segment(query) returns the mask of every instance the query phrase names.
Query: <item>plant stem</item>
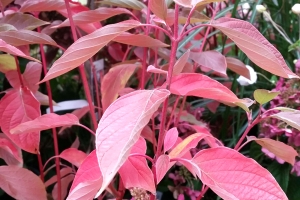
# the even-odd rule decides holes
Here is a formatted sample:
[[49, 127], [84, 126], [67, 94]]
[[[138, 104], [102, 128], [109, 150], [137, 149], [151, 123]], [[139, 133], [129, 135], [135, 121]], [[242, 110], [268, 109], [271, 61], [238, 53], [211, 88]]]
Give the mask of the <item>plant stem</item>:
[[44, 176], [43, 167], [41, 155], [39, 152], [37, 155], [39, 167], [40, 173], [40, 177], [42, 181], [43, 183], [44, 181]]
[[20, 82], [21, 87], [23, 88], [24, 86], [24, 84], [21, 71], [20, 69], [19, 62], [17, 56], [14, 56], [17, 68], [18, 77]]
[[[81, 76], [84, 88], [85, 94], [86, 97], [89, 104], [90, 112], [93, 126], [94, 132], [97, 128], [97, 121], [96, 116], [94, 110], [94, 106], [92, 100], [90, 91], [84, 68], [84, 66], [82, 63], [79, 67], [79, 71]], [[68, 16], [70, 23], [71, 28], [74, 41], [75, 41], [78, 39], [76, 31], [74, 22], [72, 16], [72, 12], [68, 0], [65, 0], [65, 5], [67, 10]]]
[[[178, 37], [178, 23], [179, 11], [179, 7], [176, 3], [175, 5], [175, 14], [174, 31], [174, 35], [171, 46], [171, 52], [169, 65], [168, 74], [166, 82], [166, 89], [170, 89], [171, 82], [172, 78], [173, 68], [176, 61], [176, 54], [179, 42]], [[165, 130], [165, 124], [167, 112], [169, 98], [165, 98], [167, 99], [164, 102], [162, 112], [162, 118], [160, 126], [160, 130], [159, 132], [157, 150], [156, 155], [156, 159], [162, 154], [163, 144], [163, 143], [165, 136], [166, 131]]]
[[[55, 158], [55, 162], [57, 178], [57, 185], [58, 199], [60, 200], [61, 198], [61, 184], [60, 165], [59, 150], [58, 143], [57, 132], [55, 128], [53, 128], [52, 131], [53, 140], [54, 146]], [[51, 86], [49, 81], [46, 81], [46, 85], [47, 93], [49, 101], [49, 105], [50, 113], [52, 113], [54, 112], [53, 107], [53, 100], [52, 95]], [[41, 55], [43, 72], [46, 76], [47, 72], [46, 59], [44, 49], [42, 44], [39, 45]], [[39, 26], [38, 28], [38, 32], [41, 32], [41, 30]], [[38, 15], [35, 16], [38, 18]]]

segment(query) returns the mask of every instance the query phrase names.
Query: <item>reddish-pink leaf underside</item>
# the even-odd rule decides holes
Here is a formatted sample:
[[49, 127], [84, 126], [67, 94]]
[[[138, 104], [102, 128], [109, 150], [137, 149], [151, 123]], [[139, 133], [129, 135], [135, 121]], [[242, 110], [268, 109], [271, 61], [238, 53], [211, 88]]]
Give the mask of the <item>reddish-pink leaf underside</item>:
[[45, 77], [41, 82], [49, 80], [66, 73], [80, 65], [84, 62], [90, 58], [95, 54], [103, 47], [116, 37], [122, 33], [130, 29], [140, 25], [139, 21], [129, 20], [123, 22], [105, 26], [90, 34], [82, 37], [70, 46], [65, 52], [53, 65], [48, 72]]
[[36, 59], [26, 55], [21, 51], [15, 47], [8, 44], [4, 41], [0, 39], [0, 51], [1, 51], [17, 56], [25, 58], [29, 60], [35, 61], [38, 62], [40, 62]]
[[116, 100], [120, 91], [124, 88], [125, 88], [127, 82], [131, 76], [134, 72], [137, 66], [136, 64], [122, 64], [114, 67], [110, 69], [108, 73], [105, 75], [101, 84], [102, 103], [102, 107], [104, 111], [105, 111], [110, 104]]
[[253, 136], [246, 138], [251, 141], [253, 140], [263, 147], [264, 148], [265, 148], [272, 153], [278, 157], [294, 166], [295, 162], [295, 157], [299, 155], [298, 154], [296, 150], [292, 147], [282, 142], [270, 139], [271, 138], [257, 138]]
[[249, 70], [244, 63], [239, 60], [235, 58], [230, 57], [226, 57], [227, 67], [231, 70], [238, 74], [243, 76], [249, 79], [249, 80], [251, 79], [250, 76], [250, 72]]
[[14, 1], [12, 0], [1, 0], [1, 1], [3, 8], [3, 9], [12, 2]]
[[[29, 62], [26, 66], [26, 68], [23, 74], [22, 73], [23, 81], [24, 85], [30, 89], [33, 93], [37, 92], [39, 86], [36, 84], [39, 82], [41, 74], [42, 69], [42, 65], [40, 63], [34, 62]], [[21, 86], [19, 79], [18, 72], [14, 70], [6, 73], [6, 77], [13, 88], [20, 88]]]
[[286, 64], [284, 59], [278, 50], [270, 43], [264, 37], [253, 25], [246, 21], [236, 19], [232, 18], [220, 18], [219, 20], [213, 21], [211, 25], [216, 28], [220, 30], [236, 43], [237, 46], [257, 65], [265, 70], [270, 72], [276, 75], [286, 78], [300, 78], [292, 72]]
[[141, 134], [141, 136], [150, 142], [154, 145], [156, 145], [157, 141], [156, 143], [156, 138], [154, 137], [154, 133], [150, 127], [149, 126], [145, 126], [142, 131]]
[[96, 135], [96, 143], [97, 155], [100, 168], [103, 175], [103, 184], [98, 194], [102, 193], [108, 185], [128, 157], [132, 147], [137, 141], [143, 128], [146, 126], [153, 114], [164, 100], [169, 96], [169, 90], [160, 89], [158, 90], [138, 90], [121, 97], [111, 104], [104, 113], [99, 123]]
[[[227, 76], [226, 71], [227, 66], [225, 57], [220, 53], [216, 51], [206, 51], [201, 53], [191, 52], [190, 54], [190, 58], [200, 65], [206, 68], [210, 69], [223, 75], [223, 76]], [[205, 71], [207, 71], [206, 69]]]
[[178, 132], [176, 127], [173, 128], [167, 131], [164, 141], [164, 152], [166, 152], [172, 148], [175, 144], [177, 140], [178, 136]]
[[1, 99], [0, 104], [0, 118], [1, 128], [4, 133], [18, 146], [24, 150], [33, 153], [37, 153], [38, 149], [39, 149], [40, 135], [39, 131], [22, 134], [15, 135], [10, 133], [10, 130], [18, 125], [27, 121], [30, 121], [40, 116], [40, 107], [39, 103], [32, 94], [31, 91], [26, 88], [21, 88], [17, 89], [14, 89], [7, 92], [5, 96]]
[[[154, 181], [154, 177], [152, 172], [148, 165], [146, 158], [138, 156], [129, 156], [128, 158], [119, 170], [119, 173], [122, 179], [125, 188], [129, 189], [130, 188], [136, 187], [138, 188], [142, 188], [154, 194], [156, 190]], [[142, 154], [142, 155], [146, 153], [146, 142], [144, 138], [140, 137], [139, 139], [132, 148], [131, 150], [131, 154]]]
[[40, 178], [30, 171], [26, 169], [15, 166], [0, 166], [0, 188], [2, 188], [7, 194], [16, 199], [29, 200], [47, 200], [47, 195], [45, 187], [43, 183]]
[[26, 29], [27, 30], [32, 30], [40, 26], [45, 25], [50, 23], [46, 22], [34, 17], [34, 16], [27, 14], [25, 14], [18, 12], [15, 13], [11, 14], [4, 17], [0, 19], [0, 24], [8, 24], [13, 26], [18, 30]]
[[20, 12], [23, 12], [46, 11], [60, 10], [65, 8], [65, 2], [62, 0], [27, 0], [21, 5]]
[[5, 161], [7, 165], [12, 166], [17, 166], [21, 167], [23, 164], [22, 154], [20, 150], [16, 148], [16, 147], [12, 142], [5, 138], [0, 138], [0, 158], [1, 158]]
[[99, 167], [96, 154], [96, 150], [93, 150], [87, 157], [80, 166], [75, 176], [75, 178], [72, 184], [69, 195], [68, 194], [67, 200], [82, 200], [93, 199], [98, 191], [102, 184], [102, 175], [100, 170]]
[[[73, 16], [73, 20], [75, 25], [87, 24], [89, 23], [98, 22], [104, 20], [105, 20], [116, 15], [125, 14], [127, 14], [132, 15], [132, 14], [129, 10], [122, 8], [102, 8], [104, 7], [93, 10], [84, 11], [74, 14]], [[70, 26], [70, 22], [69, 19], [67, 19], [56, 27], [59, 27], [57, 28], [68, 26]]]
[[45, 34], [36, 32], [35, 31], [25, 30], [19, 30], [15, 31], [14, 30], [10, 31], [0, 32], [0, 39], [4, 40], [7, 43], [14, 46], [19, 46], [31, 44], [47, 44], [55, 46], [57, 46], [56, 42], [49, 36]]
[[207, 76], [200, 74], [192, 73], [188, 73], [186, 74], [181, 74], [172, 78], [171, 91], [171, 93], [178, 95], [187, 96], [194, 96], [206, 98], [215, 100], [228, 103], [230, 104], [239, 103], [244, 103], [244, 100], [238, 99], [238, 97], [230, 90], [219, 82], [212, 79]]
[[190, 57], [190, 50], [189, 50], [185, 52], [177, 61], [174, 66], [173, 71], [173, 75], [177, 75], [181, 73], [183, 70], [187, 62], [189, 57]]
[[76, 166], [79, 167], [83, 161], [84, 161], [87, 156], [86, 153], [75, 148], [69, 148], [65, 150], [59, 155], [59, 157], [64, 159]]
[[158, 17], [163, 20], [166, 20], [167, 16], [167, 8], [166, 1], [162, 0], [151, 0], [149, 3], [149, 7], [152, 12]]
[[113, 39], [113, 41], [129, 45], [141, 47], [167, 47], [170, 46], [166, 44], [157, 39], [155, 39], [149, 36], [140, 34], [131, 34], [126, 32], [119, 35], [117, 37]]
[[235, 150], [224, 147], [218, 147], [209, 149], [203, 150], [196, 154], [192, 161], [199, 167], [201, 174], [197, 174], [203, 183], [208, 186], [223, 199], [237, 200], [242, 199], [271, 199], [286, 200], [288, 199], [270, 172], [261, 166], [254, 160], [246, 157]]
[[58, 115], [54, 113], [50, 113], [38, 117], [30, 121], [29, 121], [22, 123], [10, 130], [10, 133], [13, 134], [27, 133], [36, 131], [40, 131], [49, 129], [63, 126], [67, 126], [79, 124], [79, 120], [76, 116], [72, 114]]
[[156, 161], [155, 165], [156, 169], [156, 174], [157, 184], [161, 181], [166, 174], [170, 167], [169, 168], [170, 163], [170, 159], [168, 155], [161, 155]]
[[70, 184], [73, 180], [75, 176], [76, 175], [71, 174], [67, 174], [69, 175], [63, 177], [62, 179], [61, 177], [61, 198], [58, 198], [58, 184], [56, 183], [53, 188], [52, 192], [52, 196], [54, 200], [63, 199], [65, 199], [68, 193], [68, 189]]

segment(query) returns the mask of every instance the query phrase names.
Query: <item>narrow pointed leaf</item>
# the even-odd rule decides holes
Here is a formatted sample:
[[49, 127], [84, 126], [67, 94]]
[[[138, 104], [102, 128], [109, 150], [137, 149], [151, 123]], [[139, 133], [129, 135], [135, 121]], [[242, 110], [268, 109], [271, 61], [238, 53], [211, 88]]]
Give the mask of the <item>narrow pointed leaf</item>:
[[[75, 25], [85, 24], [102, 21], [114, 16], [122, 14], [127, 14], [131, 15], [132, 14], [129, 10], [122, 8], [102, 8], [104, 7], [93, 10], [83, 11], [73, 15], [73, 20]], [[70, 22], [69, 19], [66, 19], [66, 20], [57, 26], [57, 28], [68, 26], [70, 26]]]
[[44, 82], [66, 73], [71, 70], [75, 68], [90, 58], [95, 54], [112, 40], [123, 32], [124, 32], [141, 24], [136, 21], [131, 20], [123, 22], [105, 26], [90, 34], [82, 37], [70, 46], [65, 52], [53, 65], [48, 72], [45, 77], [41, 82]]
[[40, 62], [36, 59], [26, 55], [21, 51], [15, 47], [8, 44], [4, 41], [1, 38], [0, 41], [0, 51], [1, 51], [17, 56], [25, 58], [29, 60], [31, 60], [33, 61]]
[[132, 92], [116, 100], [104, 113], [99, 123], [96, 135], [96, 145], [98, 162], [103, 175], [103, 184], [98, 194], [101, 194], [108, 185], [124, 162], [126, 161], [132, 147], [137, 141], [143, 128], [146, 126], [153, 114], [164, 100], [168, 97], [169, 91], [162, 89], [158, 90], [141, 90]]
[[168, 72], [164, 70], [154, 67], [156, 66], [150, 65], [147, 67], [147, 72], [149, 72], [159, 74], [168, 74]]
[[96, 154], [96, 150], [93, 150], [87, 157], [80, 166], [75, 176], [75, 178], [72, 184], [69, 195], [68, 194], [67, 200], [81, 200], [94, 199], [95, 196], [102, 184], [102, 175], [100, 170], [99, 167]]
[[86, 153], [75, 148], [69, 148], [65, 150], [59, 155], [59, 157], [64, 159], [76, 166], [79, 167], [86, 158], [87, 157]]
[[204, 67], [212, 70], [221, 74], [225, 76], [227, 76], [226, 72], [227, 66], [225, 57], [219, 52], [215, 51], [206, 51], [205, 52], [197, 53], [195, 52], [191, 52], [190, 57], [193, 60], [200, 65]]
[[165, 21], [167, 17], [167, 6], [165, 1], [163, 0], [151, 0], [149, 3], [149, 7], [150, 9], [156, 16]]
[[17, 30], [13, 25], [7, 24], [0, 24], [0, 32], [5, 31], [12, 31], [12, 30], [16, 31]]
[[37, 153], [39, 148], [40, 136], [39, 131], [32, 132], [18, 135], [11, 134], [10, 131], [13, 128], [27, 121], [30, 121], [40, 116], [40, 107], [39, 103], [32, 94], [31, 91], [26, 88], [17, 89], [11, 90], [1, 99], [0, 104], [0, 118], [1, 128], [4, 133], [18, 146], [24, 150], [33, 153]]
[[281, 112], [271, 115], [270, 117], [279, 119], [279, 120], [283, 121], [289, 125], [290, 126], [299, 130], [300, 130], [300, 111], [296, 110], [292, 110], [292, 111]]
[[136, 10], [141, 10], [145, 8], [146, 8], [145, 4], [144, 4], [138, 0], [105, 0], [100, 2], [103, 4], [112, 5], [114, 6], [128, 8]]
[[13, 26], [18, 30], [26, 29], [27, 30], [32, 30], [37, 28], [38, 27], [49, 24], [50, 23], [41, 20], [33, 16], [28, 14], [25, 14], [18, 12], [11, 14], [4, 17], [0, 19], [0, 23], [3, 24], [9, 24]]
[[251, 136], [246, 139], [250, 141], [254, 141], [257, 143], [261, 146], [269, 151], [279, 158], [289, 163], [293, 166], [294, 166], [295, 162], [295, 157], [299, 155], [298, 154], [296, 150], [292, 147], [282, 142], [270, 139], [271, 138], [257, 138], [253, 136]]
[[235, 58], [230, 57], [226, 57], [226, 59], [227, 67], [231, 70], [240, 75], [245, 77], [250, 80], [251, 79], [250, 76], [250, 72], [249, 70], [244, 63], [239, 60]]
[[36, 32], [35, 31], [25, 30], [19, 30], [15, 31], [10, 31], [0, 32], [0, 39], [4, 40], [7, 43], [14, 46], [19, 46], [31, 44], [47, 44], [55, 46], [57, 46], [56, 42], [49, 36], [45, 34]]
[[247, 109], [247, 101], [242, 99], [238, 99], [236, 95], [229, 89], [220, 83], [206, 76], [201, 74], [191, 73], [181, 74], [172, 78], [171, 89], [171, 93], [178, 95], [187, 96], [194, 96], [211, 99], [223, 102], [230, 104], [236, 104], [240, 106], [244, 106], [243, 109]]
[[173, 69], [173, 75], [177, 75], [181, 73], [188, 60], [188, 59], [190, 56], [190, 50], [189, 50], [185, 52], [176, 62]]
[[17, 166], [22, 167], [23, 163], [22, 154], [20, 149], [17, 149], [15, 145], [9, 140], [5, 138], [0, 138], [0, 158], [1, 158], [5, 161], [7, 165], [12, 166]]
[[[119, 173], [123, 182], [125, 188], [130, 189], [128, 188], [133, 188], [135, 187], [144, 189], [154, 194], [156, 192], [154, 180], [154, 176], [151, 170], [148, 165], [146, 158], [138, 156], [129, 156], [128, 158], [119, 170]], [[146, 142], [144, 138], [140, 137], [136, 144], [132, 147], [131, 152], [131, 154], [137, 153], [140, 154], [145, 154], [146, 152]]]
[[151, 37], [146, 35], [138, 34], [123, 33], [113, 39], [116, 43], [117, 42], [129, 45], [141, 47], [167, 47], [170, 46], [164, 43], [159, 40], [151, 38]]
[[280, 94], [280, 92], [270, 91], [262, 89], [257, 89], [256, 91], [255, 89], [253, 96], [254, 94], [254, 99], [260, 104], [264, 104], [270, 101]]
[[155, 164], [156, 170], [157, 185], [162, 179], [163, 179], [169, 169], [170, 161], [170, 159], [168, 155], [160, 155]]
[[30, 171], [26, 169], [14, 166], [0, 166], [0, 188], [4, 190], [7, 194], [16, 199], [29, 200], [39, 199], [40, 200], [47, 200], [47, 195], [45, 187], [43, 183], [39, 177]]
[[21, 6], [20, 10], [18, 11], [23, 12], [32, 12], [36, 11], [40, 12], [45, 11], [51, 11], [65, 9], [65, 2], [62, 0], [26, 0]]
[[120, 91], [125, 88], [127, 82], [134, 72], [137, 66], [136, 64], [120, 64], [110, 69], [108, 73], [104, 76], [101, 86], [102, 102], [102, 107], [104, 111], [107, 109], [110, 104], [116, 100]]
[[237, 200], [242, 199], [271, 199], [286, 200], [288, 199], [274, 178], [269, 171], [262, 167], [254, 160], [246, 157], [235, 150], [224, 147], [218, 147], [216, 148], [206, 149], [201, 151], [195, 155], [192, 161], [198, 166], [201, 171], [198, 175], [202, 182], [210, 188], [223, 199]]
[[292, 72], [286, 64], [284, 59], [278, 50], [270, 43], [264, 37], [253, 25], [248, 22], [232, 18], [220, 18], [212, 23], [212, 26], [220, 30], [232, 40], [233, 40], [238, 47], [248, 56], [250, 60], [263, 69], [269, 72], [282, 77], [287, 78], [298, 78], [298, 76]]
[[72, 114], [58, 115], [54, 113], [50, 113], [37, 117], [36, 119], [22, 123], [12, 129], [11, 129], [10, 133], [13, 134], [27, 133], [36, 131], [40, 131], [58, 127], [65, 126], [74, 125], [79, 124], [79, 120], [76, 116]]
[[178, 138], [178, 131], [176, 127], [175, 127], [171, 129], [166, 133], [166, 135], [164, 141], [164, 152], [166, 152], [172, 148], [176, 142]]

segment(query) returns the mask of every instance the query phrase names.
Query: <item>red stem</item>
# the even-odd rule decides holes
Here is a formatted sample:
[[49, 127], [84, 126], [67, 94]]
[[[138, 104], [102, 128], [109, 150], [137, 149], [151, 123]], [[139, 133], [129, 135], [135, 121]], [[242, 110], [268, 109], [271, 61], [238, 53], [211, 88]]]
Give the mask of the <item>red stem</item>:
[[169, 130], [170, 125], [174, 114], [175, 110], [177, 107], [180, 97], [181, 96], [177, 96], [177, 97], [172, 110], [170, 115], [168, 124], [167, 125], [166, 130]]
[[[85, 72], [83, 64], [82, 63], [79, 67], [79, 71], [81, 76], [84, 88], [85, 94], [86, 97], [89, 104], [90, 112], [91, 117], [94, 130], [94, 132], [97, 128], [97, 121], [96, 116], [94, 111], [94, 107], [88, 83]], [[67, 10], [71, 28], [74, 41], [75, 41], [78, 39], [76, 31], [74, 22], [72, 16], [72, 12], [68, 0], [65, 0], [65, 5]]]
[[17, 68], [18, 77], [20, 82], [21, 87], [22, 87], [23, 89], [24, 85], [22, 74], [20, 69], [19, 62], [17, 56], [14, 56]]
[[[144, 89], [145, 85], [146, 76], [147, 62], [147, 57], [148, 49], [146, 46], [143, 50], [143, 54], [142, 69], [142, 75], [140, 84], [140, 88], [143, 89]], [[150, 11], [151, 13], [149, 6], [149, 4], [150, 0], [148, 2], [147, 16], [146, 19], [146, 23], [149, 24], [150, 24]], [[149, 27], [147, 26], [146, 28], [145, 35], [148, 36], [149, 32]]]
[[[171, 48], [171, 52], [169, 65], [168, 74], [166, 82], [166, 89], [170, 89], [171, 82], [173, 70], [174, 65], [176, 61], [176, 54], [178, 46], [179, 41], [178, 38], [178, 23], [179, 11], [179, 7], [176, 3], [175, 5], [175, 13], [174, 32], [174, 37], [172, 41]], [[167, 99], [164, 101], [162, 112], [162, 117], [158, 139], [158, 143], [157, 147], [156, 158], [157, 158], [162, 154], [163, 144], [163, 143], [165, 136], [166, 131], [165, 130], [165, 124], [167, 111], [169, 98], [165, 98]]]
[[39, 152], [37, 155], [39, 167], [40, 173], [40, 177], [42, 181], [43, 183], [44, 181], [44, 176], [43, 167], [41, 155]]
[[[60, 200], [61, 198], [61, 184], [60, 165], [59, 150], [58, 143], [57, 132], [55, 128], [53, 128], [52, 131], [54, 147], [55, 156], [55, 162], [57, 177], [58, 196], [58, 199]], [[49, 105], [50, 113], [52, 113], [54, 112], [53, 107], [53, 100], [50, 82], [48, 81], [46, 81], [46, 85], [47, 93], [49, 100]], [[42, 65], [44, 74], [47, 74], [46, 59], [44, 49], [42, 44], [39, 45], [40, 49], [41, 57], [42, 61]], [[38, 28], [38, 32], [41, 32], [41, 30], [39, 26]], [[38, 15], [35, 16], [38, 18]]]
[[152, 158], [144, 154], [134, 153], [129, 155], [129, 156], [136, 157], [143, 157], [147, 159], [148, 160], [153, 164], [153, 162], [154, 162]]

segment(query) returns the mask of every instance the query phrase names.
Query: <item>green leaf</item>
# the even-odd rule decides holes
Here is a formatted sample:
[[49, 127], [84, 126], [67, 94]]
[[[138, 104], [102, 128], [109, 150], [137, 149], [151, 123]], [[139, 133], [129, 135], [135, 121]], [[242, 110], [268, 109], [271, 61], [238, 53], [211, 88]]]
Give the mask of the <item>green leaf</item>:
[[254, 98], [258, 103], [263, 104], [264, 104], [270, 101], [276, 97], [276, 96], [280, 94], [280, 92], [276, 92], [270, 91], [263, 89], [258, 89], [254, 91]]
[[288, 50], [289, 52], [297, 49], [300, 47], [300, 40], [297, 41], [293, 44], [288, 47]]
[[294, 176], [295, 175], [290, 175], [288, 188], [286, 193], [289, 199], [290, 200], [299, 200], [300, 198], [299, 186], [300, 184], [300, 177]]
[[276, 161], [273, 161], [272, 164], [269, 165], [268, 169], [270, 172], [274, 177], [281, 187], [284, 192], [286, 192], [288, 188], [289, 182], [289, 176], [291, 168], [291, 166], [287, 163], [281, 164]]

